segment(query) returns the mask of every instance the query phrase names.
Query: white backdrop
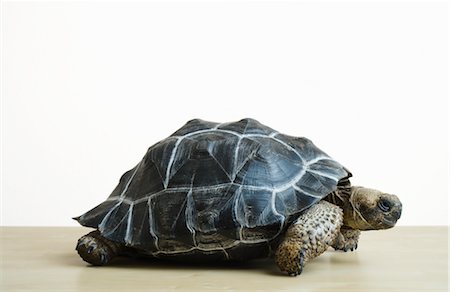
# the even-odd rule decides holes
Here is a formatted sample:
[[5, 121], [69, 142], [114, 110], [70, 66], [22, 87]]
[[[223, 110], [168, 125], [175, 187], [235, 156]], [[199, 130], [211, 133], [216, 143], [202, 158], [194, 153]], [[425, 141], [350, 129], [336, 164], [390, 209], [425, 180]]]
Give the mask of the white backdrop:
[[398, 195], [403, 200], [404, 212], [399, 225], [448, 224], [449, 145], [448, 108], [448, 13], [446, 1], [434, 2], [337, 2], [256, 1], [146, 2], [37, 2], [3, 1], [2, 17], [2, 178], [1, 225], [77, 225], [69, 218], [79, 215], [104, 200], [116, 185], [121, 174], [135, 165], [142, 157], [149, 146], [169, 135], [189, 119], [195, 118], [223, 122], [252, 117], [286, 134], [307, 137], [353, 172], [353, 183], [381, 189]]

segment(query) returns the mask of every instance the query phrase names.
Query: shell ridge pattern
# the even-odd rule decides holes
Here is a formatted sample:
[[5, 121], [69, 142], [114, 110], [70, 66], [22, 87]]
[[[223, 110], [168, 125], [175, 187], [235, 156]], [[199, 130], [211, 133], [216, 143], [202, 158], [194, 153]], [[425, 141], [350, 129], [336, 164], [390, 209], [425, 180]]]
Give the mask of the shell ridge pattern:
[[[320, 169], [314, 169], [310, 167], [308, 167], [307, 170], [310, 174], [314, 174], [323, 177], [325, 177], [334, 181], [335, 181], [337, 184], [338, 180], [336, 176], [329, 173], [323, 171], [323, 169], [319, 170]], [[333, 160], [329, 157], [326, 158], [321, 160], [328, 160], [332, 162]], [[312, 166], [311, 164], [307, 166]]]
[[[326, 187], [323, 183], [319, 178], [323, 176], [317, 174], [313, 172], [309, 172], [313, 177], [317, 179], [317, 180], [322, 186], [326, 188]], [[337, 179], [336, 181], [333, 177], [333, 181], [337, 183]]]
[[285, 218], [285, 216], [279, 213], [277, 209], [276, 210], [275, 202], [276, 194], [277, 194], [274, 190], [271, 194], [269, 205], [267, 206], [266, 207], [260, 215], [259, 217], [256, 225], [261, 225], [265, 224], [264, 218], [268, 217], [271, 213], [276, 216], [280, 218], [281, 218], [281, 222], [284, 222]]
[[178, 137], [171, 154], [168, 164], [164, 181], [164, 187], [167, 188], [170, 174], [173, 163], [178, 147], [181, 142], [183, 138], [184, 137]]
[[[235, 208], [234, 208], [236, 220], [239, 223], [240, 227], [240, 237], [242, 240], [243, 236], [243, 228], [245, 227], [249, 227], [246, 223], [248, 222], [247, 221], [245, 217], [243, 219], [242, 217], [238, 215], [241, 214], [238, 210], [238, 208], [245, 210], [247, 209], [247, 205], [243, 197], [242, 192], [242, 187], [239, 191], [238, 195], [236, 196], [235, 203]], [[245, 212], [244, 215], [245, 216]]]
[[247, 121], [243, 131], [243, 134], [245, 134], [247, 130], [249, 123], [248, 119]]
[[[225, 205], [226, 206], [228, 207], [228, 204], [232, 204], [231, 205], [232, 210], [234, 207], [234, 203], [235, 197], [240, 188], [238, 187], [234, 192], [234, 194], [230, 196], [229, 197], [226, 201], [224, 201], [222, 209], [220, 211], [222, 211]], [[232, 190], [232, 184], [228, 184], [226, 187], [226, 192], [230, 191], [231, 188]], [[213, 230], [214, 228], [214, 231], [217, 231], [217, 229], [214, 222]], [[234, 219], [235, 217], [233, 213], [233, 209], [231, 215], [232, 215]], [[214, 218], [217, 219], [217, 218], [218, 217]], [[217, 212], [219, 213], [221, 212]]]
[[124, 197], [126, 193], [127, 189], [128, 191], [129, 185], [130, 185], [140, 166], [143, 160], [141, 160], [135, 168], [131, 176], [128, 180], [123, 191], [121, 192], [120, 197]]
[[258, 149], [254, 149], [247, 157], [242, 163], [241, 161], [241, 163], [235, 171], [235, 178], [237, 175], [242, 169], [246, 164], [248, 161], [252, 159], [254, 154], [256, 153]]
[[306, 191], [295, 185], [294, 184], [293, 188], [298, 191], [302, 193], [311, 197], [318, 198], [318, 199], [322, 199], [322, 197], [317, 196], [310, 193]]
[[113, 212], [120, 206], [121, 202], [120, 199], [108, 212], [102, 220], [99, 225], [98, 228], [101, 232], [102, 233], [104, 232], [104, 228], [112, 213]]
[[[217, 187], [223, 185], [228, 185], [228, 183], [224, 184], [220, 184], [212, 186], [189, 187], [189, 188], [185, 187], [169, 188], [159, 191], [155, 193], [150, 193], [144, 194], [142, 198], [134, 201], [128, 200], [125, 198], [121, 199], [120, 197], [111, 197], [107, 200], [118, 200], [126, 202], [127, 201], [136, 203], [146, 199], [150, 197], [156, 196], [164, 193], [167, 191], [187, 191], [191, 189], [194, 190], [206, 190], [212, 187]], [[290, 187], [299, 188], [294, 184], [299, 181], [306, 171], [307, 169], [303, 170], [295, 177], [288, 182], [282, 185], [275, 188], [269, 188], [262, 186], [241, 185], [237, 183], [233, 182], [233, 184], [240, 186], [247, 189], [260, 190], [264, 190], [280, 192], [285, 190]], [[318, 157], [309, 161], [307, 165], [311, 165], [321, 160], [327, 160], [331, 158], [324, 156], [322, 157]], [[317, 196], [311, 195], [309, 195], [315, 197]]]
[[[104, 223], [102, 230], [100, 230], [103, 236], [107, 237], [112, 234], [118, 229], [122, 222], [124, 222], [125, 219], [129, 220], [128, 218], [130, 214], [130, 207], [134, 205], [132, 204], [131, 203], [127, 212], [117, 223], [108, 230], [107, 226], [106, 228], [106, 224], [108, 224], [109, 220], [109, 216], [108, 217], [108, 218]], [[120, 200], [119, 202], [112, 210], [112, 211], [117, 209], [117, 207], [121, 206], [122, 202]], [[112, 213], [111, 211], [111, 214], [108, 214], [111, 215]]]
[[134, 204], [130, 204], [128, 213], [127, 226], [126, 230], [125, 241], [127, 244], [131, 244], [132, 242], [132, 230], [133, 232], [132, 226], [132, 222], [133, 210]]
[[[224, 185], [228, 185], [228, 183], [224, 184], [220, 184], [212, 186], [189, 187], [185, 187], [169, 188], [159, 191], [155, 193], [148, 193], [143, 195], [140, 199], [133, 201], [129, 200], [125, 198], [115, 197], [111, 197], [107, 200], [117, 200], [127, 202], [127, 201], [137, 203], [141, 201], [146, 200], [150, 197], [156, 196], [164, 193], [167, 191], [178, 191], [199, 190], [207, 190], [213, 187], [218, 187]], [[295, 177], [288, 182], [282, 185], [275, 188], [269, 188], [262, 186], [241, 185], [236, 182], [231, 183], [240, 186], [247, 189], [260, 190], [264, 190], [280, 192], [285, 190], [289, 188], [289, 187], [293, 187], [299, 190], [295, 183], [299, 181], [305, 173], [307, 169], [304, 169]], [[321, 156], [311, 160], [306, 165], [311, 165], [321, 160], [329, 160], [330, 158], [325, 156]], [[311, 195], [309, 195], [315, 197], [317, 196]]]
[[190, 232], [191, 232], [194, 245], [194, 247], [197, 247], [196, 236], [196, 231], [194, 227], [194, 221], [193, 223], [194, 213], [194, 202], [192, 194], [192, 188], [188, 193], [186, 197], [186, 207], [185, 211], [186, 221], [186, 225]]
[[165, 177], [164, 184], [165, 188], [167, 188], [169, 182], [171, 171], [172, 166], [179, 146], [180, 144], [185, 138], [205, 133], [212, 132], [216, 132], [214, 131], [228, 133], [234, 135], [239, 136], [239, 134], [233, 131], [225, 130], [221, 129], [217, 129], [220, 124], [213, 128], [194, 131], [181, 136], [172, 136], [176, 138], [177, 138], [176, 144], [172, 150], [172, 151], [168, 164]]
[[[257, 137], [269, 139], [272, 139], [286, 147], [292, 151], [305, 163], [305, 159], [299, 154], [297, 150], [283, 141], [275, 137], [279, 133], [274, 131], [271, 135], [253, 134], [240, 134], [234, 131], [215, 128], [210, 129], [204, 129], [196, 131], [186, 134], [182, 136], [177, 136], [177, 140], [171, 154], [168, 164], [164, 181], [164, 187], [167, 189], [169, 181], [172, 168], [177, 151], [180, 144], [185, 138], [205, 133], [212, 132], [219, 132], [231, 134], [237, 136], [239, 139], [239, 144], [243, 137], [250, 139], [255, 142], [259, 142], [250, 138]], [[235, 171], [231, 177], [225, 170], [225, 173], [230, 177], [230, 181], [240, 171], [235, 168], [234, 167]], [[224, 170], [223, 166], [221, 165], [213, 155], [211, 155], [219, 164], [222, 169]], [[236, 145], [235, 152], [237, 156], [238, 151], [238, 147]], [[250, 155], [247, 160], [251, 159]], [[241, 166], [245, 165], [244, 162]], [[247, 124], [245, 129], [247, 128], [248, 124]]]
[[[306, 171], [306, 169], [303, 169], [300, 173], [288, 182], [274, 189], [278, 192], [283, 191], [287, 189], [292, 186], [302, 178]], [[315, 163], [321, 160], [328, 159], [330, 159], [329, 158], [325, 156], [320, 156], [322, 157], [318, 157], [307, 162], [306, 167]]]
[[219, 166], [226, 175], [230, 181], [231, 182], [233, 181], [232, 177], [230, 175], [223, 165], [222, 165], [214, 155], [212, 152], [213, 151], [208, 151], [210, 155], [213, 159]]
[[278, 132], [271, 133], [275, 135], [271, 136], [270, 134], [269, 138], [270, 137], [281, 144], [293, 151], [301, 160], [303, 164], [304, 163], [306, 162], [302, 155], [300, 155], [300, 154], [295, 148], [281, 140], [275, 137], [275, 136], [279, 134]]
[[236, 222], [238, 222], [240, 226], [239, 227], [239, 240], [243, 241], [243, 237], [242, 230], [244, 226], [238, 218], [238, 203], [240, 199], [242, 190], [242, 186], [240, 186], [236, 191], [235, 196], [235, 200], [233, 206], [233, 210], [232, 214], [235, 221]]
[[157, 172], [160, 178], [163, 183], [164, 188], [165, 186], [165, 177], [163, 177], [163, 173], [162, 175], [159, 165], [152, 160], [152, 162], [156, 167]]
[[149, 223], [149, 231], [152, 236], [154, 240], [154, 244], [157, 250], [160, 250], [159, 245], [159, 238], [156, 234], [155, 229], [155, 221], [154, 221], [152, 208], [151, 206], [152, 196], [149, 196], [147, 202], [148, 211]]
[[183, 213], [183, 211], [185, 211], [184, 214], [186, 217], [186, 208], [189, 192], [193, 191], [191, 189], [186, 196], [181, 206], [180, 205], [180, 209], [174, 219], [173, 223], [171, 227], [173, 229], [175, 228], [178, 221], [180, 217]]
[[[282, 211], [277, 210], [276, 199], [279, 193], [291, 188], [299, 195], [304, 195], [319, 199], [324, 197], [318, 195], [314, 189], [310, 189], [312, 193], [303, 189], [302, 184], [310, 179], [317, 180], [316, 186], [330, 188], [332, 181], [338, 182], [341, 171], [329, 172], [326, 163], [319, 164], [311, 168], [309, 167], [322, 160], [333, 160], [324, 153], [312, 157], [303, 152], [296, 145], [292, 146], [290, 140], [282, 140], [284, 136], [276, 137], [279, 133], [275, 131], [262, 133], [247, 133], [250, 123], [246, 122], [242, 134], [241, 129], [223, 129], [219, 128], [225, 123], [198, 130], [198, 128], [191, 132], [181, 132], [169, 137], [177, 140], [171, 140], [170, 149], [168, 146], [165, 158], [162, 162], [168, 161], [166, 169], [156, 167], [164, 188], [140, 195], [135, 199], [126, 196], [127, 191], [134, 188], [134, 184], [130, 187], [136, 175], [141, 173], [143, 159], [139, 162], [126, 182], [124, 188], [120, 193], [108, 198], [107, 201], [118, 201], [107, 213], [98, 226], [101, 233], [110, 234], [120, 227], [120, 232], [124, 231], [124, 239], [126, 244], [132, 244], [133, 238], [133, 215], [138, 212], [134, 205], [142, 202], [147, 201], [149, 226], [149, 232], [153, 238], [156, 251], [150, 252], [152, 254], [172, 254], [186, 252], [193, 250], [212, 251], [222, 250], [227, 255], [226, 249], [242, 243], [254, 244], [260, 242], [267, 242], [282, 233], [282, 226], [275, 237], [261, 239], [257, 238], [246, 238], [243, 234], [243, 229], [250, 227], [245, 224], [238, 208], [242, 208], [253, 202], [247, 198], [247, 192], [243, 196], [243, 191], [265, 191], [268, 195], [267, 206], [256, 215], [257, 225], [264, 225], [268, 223], [265, 218], [271, 216], [271, 223], [277, 216], [284, 224], [287, 218]], [[196, 220], [196, 191], [206, 191], [226, 186], [234, 188], [234, 193], [229, 199], [234, 203], [231, 207], [231, 213], [237, 229], [236, 240], [229, 244], [219, 243], [215, 246], [203, 247], [198, 244], [196, 240], [197, 225], [199, 224]], [[171, 178], [175, 177], [178, 169], [186, 157], [184, 153], [189, 153], [191, 146], [185, 147], [181, 143], [190, 137], [209, 133], [213, 134], [226, 133], [237, 137], [225, 144], [213, 144], [217, 142], [213, 139], [207, 150], [212, 159], [223, 171], [231, 181], [224, 183], [225, 179], [208, 185], [198, 186], [192, 185], [196, 173], [192, 174], [190, 186], [183, 184], [178, 185]], [[245, 145], [248, 152], [240, 152], [240, 145], [244, 144], [243, 139], [247, 139], [265, 146], [264, 151], [273, 144], [265, 145], [270, 140], [280, 144], [275, 147], [284, 147], [293, 154], [286, 163], [292, 163], [299, 160], [294, 155], [298, 156], [303, 165], [298, 172], [289, 172], [279, 166], [284, 164], [267, 165], [286, 178], [273, 183], [273, 187], [269, 184], [263, 183], [258, 184], [257, 178], [254, 183], [234, 182], [237, 176], [247, 177], [248, 173], [244, 171], [240, 173], [248, 161], [254, 159], [254, 155], [261, 149], [254, 144]], [[163, 239], [161, 239], [161, 248], [158, 243], [162, 234], [158, 233], [157, 218], [158, 209], [154, 209], [155, 203], [162, 202], [156, 198], [162, 195], [169, 195], [173, 192], [187, 192], [186, 197], [180, 208], [174, 219], [171, 230], [174, 230], [178, 221], [182, 218], [192, 236], [194, 246], [178, 250], [166, 251], [162, 246]], [[217, 147], [228, 147], [228, 156], [220, 156], [222, 148], [213, 148]], [[122, 217], [117, 224], [110, 220], [118, 214]], [[277, 161], [277, 156], [268, 155], [272, 159], [266, 161]], [[233, 159], [229, 166], [223, 158]], [[120, 205], [128, 204], [128, 212]], [[121, 224], [127, 222], [125, 231]], [[282, 155], [275, 150], [274, 155]], [[228, 135], [218, 135], [226, 138]], [[202, 136], [196, 140], [201, 141]], [[307, 189], [310, 184], [305, 184]], [[205, 136], [208, 140], [210, 136]], [[119, 207], [121, 211], [116, 211]], [[333, 180], [324, 180], [324, 178]], [[221, 161], [225, 163], [223, 166]]]
[[274, 191], [272, 192], [271, 201], [271, 208], [273, 213], [277, 216], [281, 217], [283, 219], [280, 221], [284, 222], [285, 220], [285, 216], [283, 214], [279, 213], [277, 209], [276, 208], [275, 199], [276, 201], [276, 194], [278, 194]]
[[[195, 246], [187, 249], [181, 250], [165, 251], [161, 250], [154, 252], [150, 252], [150, 254], [156, 256], [159, 254], [174, 254], [185, 253], [196, 250], [205, 251], [209, 252], [212, 251], [218, 251], [226, 249], [229, 249], [238, 245], [242, 243], [245, 244], [255, 244], [259, 243], [268, 242], [272, 240], [278, 236], [280, 232], [279, 231], [276, 235], [271, 238], [267, 239], [244, 240], [236, 240], [230, 244], [228, 245], [221, 245], [220, 247], [206, 248], [198, 246]], [[281, 228], [280, 231], [282, 230]]]
[[237, 164], [238, 154], [239, 146], [241, 142], [243, 137], [241, 136], [240, 136], [237, 141], [234, 153], [233, 162], [233, 173], [231, 179], [231, 181], [234, 181], [238, 172], [237, 169]]
[[319, 175], [319, 176], [328, 178], [334, 180], [336, 182], [338, 181], [336, 177], [326, 173], [316, 170], [308, 169], [307, 171], [311, 174]]

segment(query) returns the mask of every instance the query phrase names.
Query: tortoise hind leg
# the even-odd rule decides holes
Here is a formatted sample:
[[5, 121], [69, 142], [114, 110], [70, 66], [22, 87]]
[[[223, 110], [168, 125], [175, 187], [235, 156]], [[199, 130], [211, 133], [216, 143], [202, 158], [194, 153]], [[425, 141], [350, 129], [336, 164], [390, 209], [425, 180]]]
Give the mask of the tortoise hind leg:
[[103, 237], [97, 229], [83, 236], [79, 239], [77, 244], [76, 249], [81, 258], [85, 261], [93, 265], [99, 266], [108, 264], [115, 257], [123, 250], [123, 246], [121, 244], [113, 242]]
[[302, 214], [287, 230], [283, 239], [275, 252], [275, 260], [277, 264], [282, 271], [286, 271], [289, 275], [294, 276], [300, 275], [306, 263], [323, 253], [333, 244], [338, 234], [343, 221], [343, 214], [342, 209], [328, 202], [321, 201]]

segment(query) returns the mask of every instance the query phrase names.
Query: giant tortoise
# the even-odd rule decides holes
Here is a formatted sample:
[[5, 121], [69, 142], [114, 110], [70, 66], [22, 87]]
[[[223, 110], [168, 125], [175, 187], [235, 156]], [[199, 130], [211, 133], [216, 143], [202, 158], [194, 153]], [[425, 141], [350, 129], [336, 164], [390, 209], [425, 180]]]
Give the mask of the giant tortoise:
[[352, 175], [347, 169], [305, 138], [285, 135], [252, 119], [245, 119], [235, 122], [217, 123], [196, 119], [190, 121], [170, 136], [150, 147], [141, 161], [121, 177], [119, 183], [107, 200], [81, 216], [74, 218], [82, 225], [96, 229], [79, 239], [76, 249], [84, 260], [94, 265], [105, 265], [119, 255], [136, 255], [187, 261], [219, 261], [223, 260], [240, 261], [273, 256], [280, 269], [291, 275], [297, 275], [301, 273], [305, 264], [331, 247], [344, 251], [356, 249], [361, 230], [387, 229], [393, 227], [401, 215], [402, 206], [397, 196], [371, 189], [351, 185], [349, 179]]

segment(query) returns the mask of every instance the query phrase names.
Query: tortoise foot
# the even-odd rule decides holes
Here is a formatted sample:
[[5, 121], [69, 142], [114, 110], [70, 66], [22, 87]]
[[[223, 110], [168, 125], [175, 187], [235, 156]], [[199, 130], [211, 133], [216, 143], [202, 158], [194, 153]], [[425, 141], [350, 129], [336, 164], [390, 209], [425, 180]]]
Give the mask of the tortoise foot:
[[288, 271], [288, 275], [294, 277], [299, 275], [302, 273], [304, 265], [305, 253], [301, 250], [298, 255], [298, 257], [296, 260], [296, 266], [293, 266], [293, 269], [290, 271]]
[[83, 236], [79, 239], [77, 244], [76, 249], [81, 258], [85, 261], [93, 265], [98, 266], [105, 265], [109, 263], [117, 254], [117, 249], [112, 242], [102, 237], [98, 231], [95, 231]]
[[347, 229], [341, 229], [340, 232], [336, 238], [336, 239], [332, 246], [335, 250], [338, 250], [346, 252], [349, 251], [353, 251], [357, 249], [358, 247], [358, 241], [360, 233], [360, 231], [359, 230]]

